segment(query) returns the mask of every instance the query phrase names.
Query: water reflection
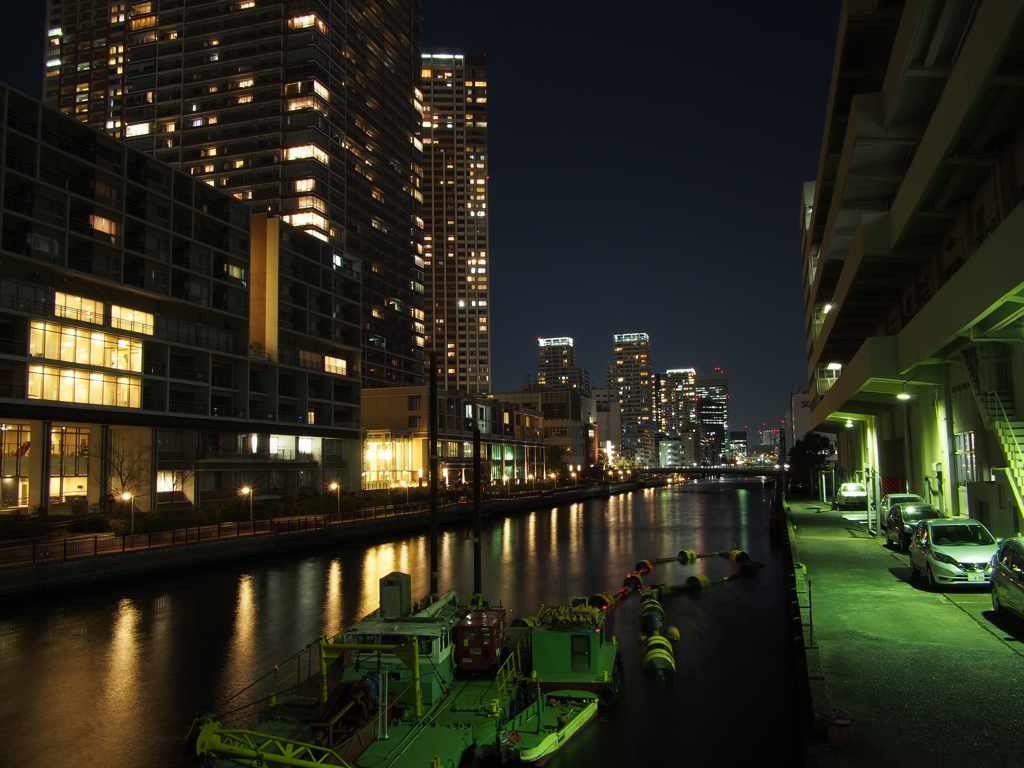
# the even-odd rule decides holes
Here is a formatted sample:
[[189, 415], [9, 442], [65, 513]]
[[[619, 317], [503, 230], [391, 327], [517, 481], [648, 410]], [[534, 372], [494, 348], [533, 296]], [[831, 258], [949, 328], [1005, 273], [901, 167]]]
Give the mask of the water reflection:
[[344, 629], [341, 623], [342, 597], [341, 588], [342, 575], [340, 559], [333, 559], [328, 567], [327, 578], [322, 617], [323, 624], [327, 629], [328, 637]]
[[[137, 766], [177, 768], [181, 739], [195, 715], [218, 710], [223, 701], [324, 632], [333, 634], [378, 607], [380, 578], [395, 570], [412, 574], [415, 600], [429, 589], [428, 538], [421, 534], [390, 542], [345, 544], [313, 555], [181, 574], [8, 609], [0, 626], [0, 690], [26, 693], [0, 698], [0, 748], [7, 764], [21, 768]], [[656, 744], [667, 753], [701, 757], [721, 753], [723, 721], [745, 729], [743, 744], [728, 743], [731, 759], [749, 759], [757, 743], [777, 745], [791, 729], [789, 713], [793, 675], [786, 659], [790, 648], [787, 607], [779, 556], [769, 550], [766, 501], [752, 485], [704, 482], [500, 517], [484, 523], [484, 595], [523, 615], [532, 615], [540, 605], [617, 589], [639, 559], [675, 555], [680, 549], [722, 550], [741, 548], [769, 565], [756, 579], [738, 579], [704, 591], [680, 593], [664, 601], [669, 620], [684, 636], [676, 646], [677, 680], [659, 685], [643, 676], [634, 600], [611, 617], [611, 633], [619, 637], [627, 663], [626, 691], [608, 721], [580, 734], [550, 768], [633, 763], [637, 744]], [[473, 581], [473, 538], [468, 526], [444, 532], [438, 585], [468, 597]], [[676, 563], [660, 566], [650, 579], [678, 585], [701, 569], [714, 578], [732, 572], [730, 562], [717, 558], [691, 567]], [[736, 691], [757, 705], [757, 714], [738, 722]], [[22, 734], [53, 734], [48, 739], [25, 739]]]

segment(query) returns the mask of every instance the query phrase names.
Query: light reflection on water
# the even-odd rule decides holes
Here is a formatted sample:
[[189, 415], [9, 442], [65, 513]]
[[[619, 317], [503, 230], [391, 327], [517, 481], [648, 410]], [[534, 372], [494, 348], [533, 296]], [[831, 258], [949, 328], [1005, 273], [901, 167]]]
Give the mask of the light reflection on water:
[[[395, 570], [412, 574], [414, 600], [429, 591], [428, 538], [419, 533], [393, 542], [355, 542], [306, 556], [283, 557], [245, 566], [234, 565], [94, 590], [86, 594], [8, 606], [0, 628], [0, 690], [20, 693], [0, 698], [0, 747], [8, 765], [33, 768], [63, 764], [92, 768], [114, 765], [167, 768], [179, 765], [181, 742], [194, 716], [217, 710], [222, 701], [323, 633], [331, 635], [377, 608], [380, 578]], [[745, 742], [775, 743], [789, 726], [793, 675], [787, 671], [788, 617], [779, 555], [771, 549], [765, 529], [768, 497], [759, 486], [705, 481], [677, 488], [658, 489], [499, 517], [483, 522], [484, 594], [525, 616], [543, 604], [617, 589], [639, 559], [673, 556], [681, 549], [716, 550], [743, 549], [768, 565], [757, 578], [733, 581], [702, 592], [673, 595], [664, 601], [669, 623], [678, 627], [684, 639], [676, 645], [677, 676], [657, 683], [642, 674], [635, 598], [612, 613], [609, 630], [618, 637], [628, 664], [623, 698], [604, 721], [583, 733], [549, 764], [553, 767], [633, 763], [637, 743], [655, 744], [693, 759], [718, 754], [724, 746], [736, 761], [752, 754]], [[473, 530], [468, 526], [441, 531], [440, 588], [456, 588], [464, 601], [473, 588]], [[649, 580], [679, 585], [697, 571], [716, 578], [731, 573], [730, 563], [717, 559], [691, 566], [661, 565]], [[757, 704], [757, 716], [738, 722], [736, 690]], [[747, 738], [739, 745], [723, 734], [723, 721], [745, 729]], [[46, 739], [23, 739], [20, 733], [47, 734]]]

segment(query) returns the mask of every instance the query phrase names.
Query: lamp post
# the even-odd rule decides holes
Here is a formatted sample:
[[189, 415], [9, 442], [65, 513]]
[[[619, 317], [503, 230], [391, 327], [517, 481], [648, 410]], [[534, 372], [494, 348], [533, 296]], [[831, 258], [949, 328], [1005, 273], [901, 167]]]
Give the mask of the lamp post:
[[340, 483], [336, 482], [332, 482], [329, 487], [331, 490], [336, 492], [337, 512], [340, 519], [340, 499], [341, 487]]
[[578, 482], [577, 473], [574, 471], [570, 473], [571, 476], [574, 480], [575, 486], [578, 487]]
[[536, 476], [532, 474], [531, 473], [528, 477], [528, 478], [532, 483], [532, 490], [534, 494], [536, 491]]
[[240, 489], [240, 491], [243, 495], [248, 497], [249, 503], [250, 518], [250, 522], [253, 522], [253, 490], [250, 486], [245, 486]]
[[130, 523], [130, 533], [134, 535], [134, 495], [126, 491], [122, 493], [121, 498], [123, 501], [131, 503]]

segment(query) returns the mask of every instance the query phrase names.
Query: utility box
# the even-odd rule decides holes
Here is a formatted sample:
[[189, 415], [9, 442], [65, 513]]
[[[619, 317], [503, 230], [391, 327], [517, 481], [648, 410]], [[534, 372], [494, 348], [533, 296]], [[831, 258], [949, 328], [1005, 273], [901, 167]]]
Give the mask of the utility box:
[[1004, 471], [994, 470], [996, 480], [967, 483], [968, 512], [970, 517], [980, 520], [996, 538], [1005, 538], [1017, 535], [1019, 514], [1012, 500], [1012, 492]]
[[393, 572], [380, 579], [380, 614], [382, 618], [401, 618], [411, 615], [412, 611], [411, 576], [400, 572]]
[[506, 611], [502, 609], [474, 610], [461, 620], [455, 629], [456, 651], [456, 664], [460, 672], [468, 674], [484, 673], [494, 669], [500, 662], [506, 636]]

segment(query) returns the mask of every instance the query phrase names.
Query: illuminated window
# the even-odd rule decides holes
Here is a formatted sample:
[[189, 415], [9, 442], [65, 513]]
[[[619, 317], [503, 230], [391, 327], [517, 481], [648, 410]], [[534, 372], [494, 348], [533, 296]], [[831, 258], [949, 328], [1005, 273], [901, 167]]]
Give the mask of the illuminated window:
[[307, 14], [289, 19], [288, 24], [289, 28], [298, 29], [314, 27], [323, 34], [327, 34], [327, 28], [325, 23], [314, 14]]
[[135, 408], [141, 407], [141, 378], [47, 366], [30, 366], [28, 380], [28, 398], [52, 401]]
[[326, 114], [327, 110], [322, 101], [314, 96], [308, 96], [295, 99], [291, 99], [286, 102], [286, 107], [287, 111], [293, 111], [310, 108], [321, 113]]
[[94, 230], [110, 235], [112, 238], [116, 238], [118, 231], [118, 223], [97, 215], [90, 215], [89, 218], [90, 227]]
[[129, 138], [135, 136], [146, 135], [150, 134], [152, 127], [152, 123], [144, 123], [130, 124], [126, 126], [126, 131], [125, 135]]
[[141, 340], [75, 327], [37, 321], [33, 321], [30, 326], [30, 355], [64, 362], [138, 372], [142, 371], [142, 344]]
[[300, 209], [309, 208], [313, 208], [322, 212], [326, 212], [326, 202], [319, 198], [314, 196], [303, 196], [298, 199], [298, 206]]
[[246, 94], [238, 97], [237, 102], [239, 104], [249, 103], [253, 101], [253, 94]]
[[111, 311], [111, 327], [149, 335], [154, 335], [154, 315], [149, 313], [118, 306], [112, 304]]
[[299, 192], [304, 192], [313, 191], [315, 188], [315, 179], [303, 179], [295, 181], [295, 189]]
[[341, 375], [347, 375], [347, 360], [329, 356], [325, 356], [324, 360], [325, 372]]
[[55, 303], [54, 314], [58, 317], [64, 317], [90, 323], [99, 324], [103, 323], [104, 306], [102, 302], [57, 292], [55, 296]]
[[311, 226], [315, 226], [326, 230], [329, 226], [326, 218], [317, 213], [308, 212], [303, 213], [280, 216], [282, 220], [296, 227]]
[[284, 160], [292, 160], [313, 158], [325, 164], [328, 164], [328, 155], [324, 150], [314, 145], [306, 145], [302, 146], [287, 148], [284, 151]]
[[156, 26], [157, 22], [157, 16], [149, 16], [141, 18], [132, 19], [129, 24], [129, 30], [137, 30]]
[[243, 80], [242, 80], [237, 83], [237, 87], [242, 88], [253, 87], [254, 83], [254, 78], [248, 78]]
[[314, 93], [322, 98], [327, 101], [329, 101], [329, 92], [326, 87], [316, 80], [313, 80], [312, 82]]

